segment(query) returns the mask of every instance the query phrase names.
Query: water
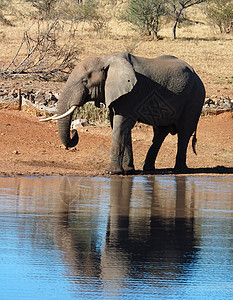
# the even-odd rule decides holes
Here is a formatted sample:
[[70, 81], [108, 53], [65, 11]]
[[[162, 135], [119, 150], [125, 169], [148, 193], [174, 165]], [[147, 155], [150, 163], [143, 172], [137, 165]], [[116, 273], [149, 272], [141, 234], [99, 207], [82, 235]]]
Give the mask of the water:
[[73, 178], [63, 177], [22, 178], [0, 178], [0, 299], [134, 299], [233, 299], [233, 176], [218, 176], [214, 177], [204, 176], [156, 176], [150, 177]]

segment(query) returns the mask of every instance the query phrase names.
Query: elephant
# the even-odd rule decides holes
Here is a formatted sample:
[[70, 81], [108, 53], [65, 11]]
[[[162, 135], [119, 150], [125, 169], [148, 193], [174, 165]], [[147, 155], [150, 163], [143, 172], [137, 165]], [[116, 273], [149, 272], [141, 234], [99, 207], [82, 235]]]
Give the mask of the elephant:
[[166, 136], [170, 133], [178, 136], [176, 160], [174, 169], [177, 173], [187, 171], [186, 159], [187, 147], [190, 139], [193, 134], [192, 145], [195, 154], [195, 150], [197, 125], [205, 98], [205, 89], [201, 80], [190, 65], [175, 56], [165, 55], [154, 58], [139, 57], [126, 52], [114, 53], [116, 54], [88, 57], [77, 65], [69, 76], [57, 104], [57, 110], [58, 116], [53, 118], [58, 120], [58, 128], [60, 140], [67, 148], [76, 146], [79, 139], [77, 131], [72, 129], [72, 138], [70, 134], [70, 126], [74, 109], [83, 105], [89, 101], [94, 101], [98, 108], [102, 102], [110, 109], [110, 119], [112, 130], [112, 135], [110, 155], [110, 165], [106, 172], [110, 174], [133, 174], [135, 170], [133, 159], [131, 131], [137, 121], [153, 126], [154, 135], [143, 165], [143, 171], [150, 172], [155, 170], [155, 161], [159, 150]]

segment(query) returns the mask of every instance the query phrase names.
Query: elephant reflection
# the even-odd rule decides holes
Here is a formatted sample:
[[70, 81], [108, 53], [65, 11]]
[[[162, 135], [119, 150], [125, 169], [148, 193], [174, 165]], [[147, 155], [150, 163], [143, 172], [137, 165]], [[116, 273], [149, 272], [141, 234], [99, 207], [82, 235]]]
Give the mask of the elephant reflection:
[[[142, 208], [138, 208], [132, 216], [130, 209], [130, 199], [133, 183], [131, 178], [112, 179], [111, 184], [111, 208], [108, 225], [108, 232], [106, 246], [104, 254], [102, 258], [102, 264], [103, 270], [105, 265], [113, 263], [109, 258], [114, 259], [119, 269], [119, 262], [121, 262], [121, 268], [122, 272], [135, 276], [143, 276], [141, 274], [166, 276], [167, 272], [172, 277], [183, 271], [185, 265], [188, 270], [188, 265], [193, 263], [197, 256], [196, 250], [197, 241], [195, 237], [193, 218], [187, 210], [185, 194], [185, 177], [176, 177], [176, 199], [173, 210], [169, 207], [172, 201], [169, 201], [169, 205], [163, 207], [159, 205], [161, 200], [160, 186], [154, 178], [148, 178], [145, 184], [145, 189], [144, 200], [150, 202], [150, 207], [147, 212], [143, 213]], [[170, 209], [170, 216], [166, 211]], [[107, 278], [108, 273], [104, 272]], [[124, 186], [124, 194], [122, 192]]]
[[[188, 270], [197, 258], [197, 247], [198, 242], [195, 236], [192, 212], [192, 201], [188, 203], [185, 194], [185, 177], [176, 177], [176, 193], [175, 200], [171, 199], [164, 207], [162, 202], [170, 193], [162, 190], [158, 181], [154, 178], [147, 178], [144, 184], [144, 192], [137, 196], [147, 203], [141, 207], [131, 198], [134, 191], [134, 179], [130, 177], [111, 177], [110, 182], [110, 207], [105, 232], [102, 227], [101, 231], [107, 233], [101, 237], [100, 231], [97, 227], [97, 218], [104, 218], [100, 215], [72, 217], [70, 213], [63, 214], [57, 227], [56, 240], [63, 250], [65, 261], [69, 267], [67, 277], [83, 276], [97, 278], [101, 281], [119, 279], [128, 276], [132, 278], [139, 278], [145, 276], [159, 276], [159, 278], [173, 277]], [[86, 221], [93, 224], [90, 231], [82, 229]]]

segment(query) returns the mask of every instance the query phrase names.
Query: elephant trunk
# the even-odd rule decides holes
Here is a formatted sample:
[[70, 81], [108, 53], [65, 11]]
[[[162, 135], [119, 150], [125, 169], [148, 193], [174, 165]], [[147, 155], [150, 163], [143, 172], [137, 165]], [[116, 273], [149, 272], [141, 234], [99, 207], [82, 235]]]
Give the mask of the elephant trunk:
[[60, 139], [63, 144], [67, 148], [76, 146], [79, 140], [77, 130], [72, 130], [72, 137], [70, 137], [70, 129], [71, 125], [72, 115], [69, 115], [61, 119], [57, 120], [58, 124], [58, 128], [59, 134]]

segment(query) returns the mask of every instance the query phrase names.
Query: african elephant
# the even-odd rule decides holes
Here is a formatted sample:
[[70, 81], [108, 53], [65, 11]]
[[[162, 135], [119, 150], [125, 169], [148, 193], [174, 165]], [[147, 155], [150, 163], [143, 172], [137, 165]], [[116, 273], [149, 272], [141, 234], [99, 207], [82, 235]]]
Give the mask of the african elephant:
[[84, 105], [87, 101], [94, 101], [98, 108], [102, 101], [110, 110], [110, 118], [112, 129], [111, 158], [110, 166], [106, 172], [110, 174], [131, 174], [134, 170], [131, 136], [131, 130], [137, 121], [153, 126], [154, 132], [153, 140], [145, 159], [143, 170], [148, 171], [154, 170], [154, 163], [161, 145], [168, 133], [178, 134], [178, 146], [175, 167], [176, 172], [180, 172], [186, 170], [186, 156], [187, 148], [190, 138], [193, 134], [192, 146], [195, 153], [196, 131], [205, 96], [205, 90], [202, 82], [191, 66], [176, 57], [166, 55], [151, 59], [140, 57], [124, 52], [105, 56], [90, 57], [78, 64], [70, 75], [65, 85], [57, 105], [59, 135], [62, 142], [66, 147], [74, 147], [78, 142], [78, 134], [74, 129], [70, 138], [70, 129], [72, 113], [76, 107]]

